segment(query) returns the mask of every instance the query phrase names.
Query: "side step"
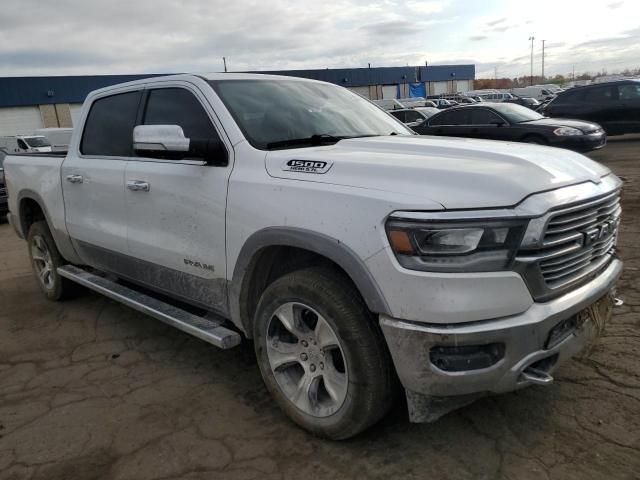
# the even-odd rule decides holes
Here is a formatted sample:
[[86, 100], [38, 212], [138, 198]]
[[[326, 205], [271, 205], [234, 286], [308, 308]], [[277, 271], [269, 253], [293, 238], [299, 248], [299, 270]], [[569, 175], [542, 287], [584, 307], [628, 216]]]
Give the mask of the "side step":
[[203, 318], [139, 292], [102, 277], [93, 274], [74, 266], [68, 265], [56, 268], [59, 275], [137, 310], [222, 349], [228, 349], [238, 345], [241, 341], [240, 335], [236, 332], [223, 326], [221, 320]]

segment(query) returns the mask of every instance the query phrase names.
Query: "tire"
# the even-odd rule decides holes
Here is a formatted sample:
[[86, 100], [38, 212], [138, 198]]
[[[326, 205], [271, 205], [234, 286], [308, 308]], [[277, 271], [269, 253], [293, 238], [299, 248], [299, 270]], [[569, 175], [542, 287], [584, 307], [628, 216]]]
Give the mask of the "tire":
[[58, 301], [70, 297], [75, 290], [75, 285], [67, 279], [60, 276], [57, 272], [57, 268], [67, 263], [60, 254], [57, 248], [46, 222], [44, 221], [33, 222], [30, 228], [27, 236], [29, 255], [33, 272], [39, 287], [48, 299], [54, 301]]
[[522, 142], [532, 144], [548, 146], [549, 144], [544, 138], [536, 135], [529, 135], [531, 136], [524, 137], [522, 141]]
[[397, 393], [395, 372], [379, 326], [353, 285], [339, 273], [327, 268], [314, 267], [293, 272], [277, 279], [264, 291], [258, 304], [253, 327], [255, 352], [265, 385], [283, 411], [297, 424], [318, 436], [338, 440], [354, 436], [380, 420], [389, 410]]

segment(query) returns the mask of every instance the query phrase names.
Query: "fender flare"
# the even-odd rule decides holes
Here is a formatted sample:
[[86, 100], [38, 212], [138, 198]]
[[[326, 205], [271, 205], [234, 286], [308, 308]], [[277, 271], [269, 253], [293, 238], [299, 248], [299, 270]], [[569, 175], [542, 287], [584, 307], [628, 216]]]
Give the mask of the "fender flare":
[[371, 311], [380, 314], [390, 315], [390, 309], [377, 283], [369, 271], [364, 262], [352, 249], [340, 241], [327, 235], [305, 229], [290, 227], [269, 227], [256, 232], [249, 237], [243, 246], [238, 256], [233, 272], [233, 276], [229, 286], [229, 310], [233, 322], [244, 330], [247, 335], [251, 335], [248, 323], [251, 319], [243, 319], [241, 304], [243, 290], [246, 286], [247, 275], [257, 254], [266, 247], [277, 246], [295, 247], [313, 252], [329, 259], [342, 268], [354, 283]]

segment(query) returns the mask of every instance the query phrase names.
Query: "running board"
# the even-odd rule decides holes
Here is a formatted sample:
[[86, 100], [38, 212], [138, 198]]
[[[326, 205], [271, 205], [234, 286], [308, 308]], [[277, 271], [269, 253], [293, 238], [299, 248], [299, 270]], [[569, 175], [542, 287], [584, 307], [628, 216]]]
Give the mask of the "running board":
[[163, 322], [220, 348], [228, 349], [238, 345], [241, 341], [241, 337], [237, 332], [222, 326], [223, 320], [203, 318], [122, 285], [103, 277], [93, 274], [74, 266], [68, 265], [57, 268], [58, 274], [72, 281], [97, 292], [105, 296], [155, 318]]

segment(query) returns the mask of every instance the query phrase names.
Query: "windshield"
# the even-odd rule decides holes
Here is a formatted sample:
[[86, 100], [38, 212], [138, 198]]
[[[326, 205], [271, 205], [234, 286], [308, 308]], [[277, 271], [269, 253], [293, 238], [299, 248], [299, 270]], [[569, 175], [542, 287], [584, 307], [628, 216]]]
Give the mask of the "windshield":
[[33, 148], [46, 147], [51, 146], [51, 143], [44, 137], [24, 137], [24, 141], [28, 144], [28, 146]]
[[439, 113], [441, 110], [434, 107], [418, 107], [420, 108], [416, 108], [416, 110], [422, 113], [422, 114], [425, 118], [429, 118], [437, 113]]
[[283, 145], [284, 142], [302, 139], [336, 137], [336, 141], [342, 138], [388, 135], [413, 135], [414, 133], [393, 117], [368, 101], [342, 87], [329, 84], [291, 80], [217, 80], [210, 83], [233, 117], [247, 139], [255, 147], [261, 150], [284, 147], [293, 148], [304, 146], [293, 142], [289, 145]]
[[538, 113], [526, 107], [520, 105], [508, 103], [493, 104], [492, 107], [494, 109], [509, 121], [509, 123], [519, 123], [529, 121], [538, 120], [544, 117]]

